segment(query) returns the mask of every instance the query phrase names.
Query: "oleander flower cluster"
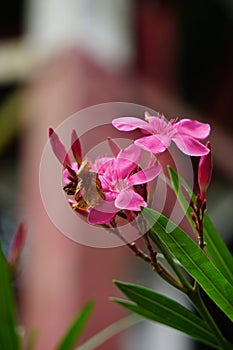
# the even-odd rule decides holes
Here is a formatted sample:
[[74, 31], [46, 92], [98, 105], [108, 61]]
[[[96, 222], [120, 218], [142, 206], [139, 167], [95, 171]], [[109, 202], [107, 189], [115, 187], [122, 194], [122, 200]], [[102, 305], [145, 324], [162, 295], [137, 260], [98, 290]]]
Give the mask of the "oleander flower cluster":
[[[109, 146], [112, 152], [112, 157], [101, 156], [94, 160], [83, 157], [81, 144], [75, 129], [71, 134], [71, 156], [67, 151], [59, 137], [53, 129], [49, 128], [49, 137], [53, 152], [64, 168], [63, 175], [64, 186], [63, 188], [67, 195], [69, 204], [79, 214], [86, 218], [88, 223], [96, 225], [113, 224], [118, 216], [119, 217], [129, 220], [138, 216], [142, 208], [148, 205], [147, 201], [150, 184], [158, 177], [163, 167], [159, 164], [158, 155], [168, 149], [173, 141], [182, 152], [190, 156], [201, 156], [203, 160], [202, 173], [199, 177], [199, 183], [204, 197], [208, 180], [207, 170], [210, 148], [209, 144], [205, 145], [201, 142], [209, 136], [210, 130], [209, 124], [189, 119], [171, 119], [168, 123], [163, 115], [151, 116], [145, 112], [145, 120], [135, 117], [122, 117], [112, 120], [112, 126], [123, 132], [139, 129], [141, 133], [141, 137], [137, 139], [130, 145], [122, 150], [113, 139], [108, 138]], [[150, 153], [148, 164], [143, 168], [141, 164], [142, 150]]]

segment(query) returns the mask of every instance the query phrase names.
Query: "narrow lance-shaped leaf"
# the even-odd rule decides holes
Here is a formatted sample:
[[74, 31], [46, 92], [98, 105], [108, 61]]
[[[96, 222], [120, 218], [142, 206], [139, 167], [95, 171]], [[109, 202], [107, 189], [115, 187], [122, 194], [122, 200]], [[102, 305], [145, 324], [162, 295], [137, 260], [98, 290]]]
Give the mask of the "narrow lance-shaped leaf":
[[[230, 252], [225, 243], [217, 231], [211, 220], [205, 212], [204, 221], [204, 239], [207, 244], [206, 245], [205, 249], [208, 255], [212, 261], [215, 265], [228, 280], [233, 284], [233, 258]], [[181, 206], [186, 214], [191, 224], [195, 230], [194, 224], [191, 216], [192, 210], [187, 201], [181, 189], [182, 185], [183, 186], [192, 200], [195, 201], [195, 196], [190, 188], [183, 178], [173, 169], [169, 166], [168, 169], [171, 181], [171, 185], [175, 192], [179, 201]]]
[[56, 350], [73, 350], [75, 345], [79, 339], [81, 334], [85, 327], [92, 311], [94, 306], [93, 302], [89, 301], [85, 305], [81, 311], [80, 311], [70, 327], [64, 336], [60, 343], [56, 348]]
[[118, 335], [121, 332], [143, 321], [143, 318], [138, 316], [134, 314], [131, 314], [111, 324], [107, 327], [100, 331], [96, 334], [90, 338], [84, 343], [74, 350], [89, 350], [100, 349], [99, 346], [100, 346], [108, 340], [114, 336]]
[[115, 283], [118, 287], [131, 301], [127, 301], [118, 298], [112, 299], [116, 302], [130, 310], [150, 320], [169, 326], [186, 334], [215, 348], [219, 348], [214, 340], [214, 336], [208, 329], [207, 324], [195, 314], [177, 302], [152, 290], [148, 289], [144, 287], [132, 284], [116, 281]]
[[[208, 258], [205, 254], [191, 238], [181, 229], [167, 218], [158, 212], [148, 208], [144, 208], [142, 213], [145, 218], [152, 229], [150, 231], [151, 239], [156, 233], [160, 238], [164, 242], [171, 252], [179, 261], [190, 275], [199, 283], [204, 290], [219, 308], [233, 321], [233, 286], [228, 281]], [[172, 228], [171, 232], [167, 233], [166, 229], [168, 222]]]
[[0, 245], [0, 317], [1, 321], [0, 332], [0, 349], [6, 350], [18, 350], [20, 345], [19, 344], [19, 337], [17, 333], [17, 324], [16, 305], [12, 285], [11, 286], [10, 270], [9, 266], [3, 254], [2, 250]]

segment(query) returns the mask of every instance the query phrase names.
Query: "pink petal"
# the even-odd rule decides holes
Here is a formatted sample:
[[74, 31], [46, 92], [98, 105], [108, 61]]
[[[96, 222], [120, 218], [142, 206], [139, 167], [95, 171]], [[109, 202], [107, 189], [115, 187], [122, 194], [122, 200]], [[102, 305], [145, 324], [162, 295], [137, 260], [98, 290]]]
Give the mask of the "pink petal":
[[163, 152], [167, 148], [155, 135], [151, 135], [151, 136], [142, 137], [142, 138], [135, 140], [135, 144], [140, 147], [152, 153], [157, 154]]
[[115, 158], [108, 161], [101, 165], [98, 171], [98, 174], [102, 175], [103, 173], [105, 177], [110, 178], [118, 179], [120, 178], [124, 178], [129, 175], [129, 173], [135, 169], [137, 165], [133, 162], [126, 159], [119, 158]]
[[107, 213], [101, 212], [97, 210], [94, 208], [93, 207], [90, 211], [90, 212], [87, 219], [88, 223], [94, 225], [98, 225], [105, 224], [111, 222], [111, 220], [115, 217], [116, 213]]
[[184, 153], [191, 156], [201, 156], [205, 155], [209, 153], [209, 149], [200, 142], [192, 137], [187, 135], [178, 135], [172, 138], [173, 140], [176, 144], [179, 149]]
[[195, 138], [200, 139], [204, 139], [208, 137], [210, 133], [210, 129], [211, 129], [209, 124], [200, 122], [195, 120], [187, 119], [182, 119], [182, 120], [178, 122], [174, 125], [174, 129], [179, 133], [186, 134]]
[[82, 151], [80, 141], [77, 134], [75, 130], [73, 128], [71, 136], [71, 149], [74, 157], [79, 167], [82, 162]]
[[132, 185], [136, 185], [145, 183], [151, 181], [161, 173], [162, 168], [160, 165], [156, 165], [158, 166], [149, 167], [142, 170], [130, 176], [128, 180], [129, 180]]
[[152, 167], [156, 165], [157, 163], [157, 157], [155, 155], [151, 154], [150, 157], [150, 158], [149, 162], [148, 167]]
[[110, 137], [107, 138], [108, 142], [108, 143], [114, 157], [117, 157], [118, 153], [122, 150], [121, 149], [117, 143]]
[[103, 169], [105, 169], [104, 164], [112, 160], [114, 158], [110, 157], [104, 157], [100, 158], [97, 158], [94, 164], [92, 164], [91, 169], [91, 171], [101, 174], [99, 173], [103, 172]]
[[114, 217], [118, 211], [119, 210], [115, 207], [114, 202], [111, 202], [103, 201], [100, 205], [92, 208], [90, 210], [87, 221], [91, 224], [102, 224], [109, 223]]
[[112, 121], [112, 125], [117, 129], [121, 131], [130, 131], [134, 130], [138, 128], [142, 130], [144, 132], [152, 133], [153, 131], [153, 130], [149, 124], [145, 121], [139, 118], [133, 117], [122, 117], [115, 119]]
[[133, 190], [132, 189], [129, 189], [121, 191], [115, 201], [115, 206], [120, 209], [126, 209], [131, 210], [140, 211], [140, 206], [147, 206], [147, 204], [142, 197]]
[[171, 136], [170, 138], [169, 134], [163, 133], [165, 134], [159, 134], [153, 135], [165, 146], [163, 147], [168, 148], [170, 146], [171, 142]]
[[106, 190], [108, 191], [104, 191], [104, 193], [106, 201], [114, 201], [116, 199], [117, 193], [117, 192], [110, 191]]
[[120, 177], [121, 179], [125, 178], [136, 168], [138, 164], [129, 160], [120, 158], [116, 158], [118, 159], [115, 159], [114, 165], [118, 180]]
[[126, 159], [135, 163], [136, 164], [138, 164], [139, 161], [141, 156], [141, 149], [137, 146], [134, 144], [132, 144], [126, 148], [121, 150], [117, 157], [118, 158]]
[[68, 154], [66, 151], [65, 147], [61, 141], [58, 136], [52, 128], [49, 128], [49, 137], [51, 146], [54, 153], [57, 158], [64, 167], [69, 166], [71, 166], [71, 162]]

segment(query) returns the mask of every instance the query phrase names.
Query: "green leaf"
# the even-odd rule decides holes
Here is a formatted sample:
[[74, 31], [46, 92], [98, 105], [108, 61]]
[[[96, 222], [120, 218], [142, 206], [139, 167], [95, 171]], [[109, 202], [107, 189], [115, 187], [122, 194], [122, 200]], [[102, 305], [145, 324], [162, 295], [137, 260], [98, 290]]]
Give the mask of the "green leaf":
[[229, 281], [233, 286], [233, 258], [230, 252], [225, 243], [221, 237], [218, 233], [215, 227], [207, 214], [205, 214], [204, 219], [204, 238], [207, 244], [205, 249], [208, 254], [215, 265], [221, 272]]
[[[233, 257], [230, 252], [225, 243], [217, 231], [215, 227], [211, 221], [207, 213], [205, 213], [204, 220], [204, 239], [206, 243], [205, 251], [206, 251], [211, 260], [224, 276], [228, 279], [231, 284], [233, 284]], [[168, 169], [171, 181], [171, 185], [175, 192], [182, 208], [187, 215], [190, 223], [193, 227], [196, 233], [196, 230], [191, 216], [192, 210], [183, 193], [180, 186], [183, 186], [187, 192], [190, 198], [195, 201], [195, 196], [190, 188], [183, 178], [173, 169], [169, 166]]]
[[137, 324], [143, 320], [140, 316], [140, 319], [136, 314], [132, 314], [119, 320], [113, 323], [109, 326], [99, 332], [77, 348], [76, 350], [92, 350], [96, 349], [112, 337], [116, 335], [130, 327]]
[[128, 301], [117, 298], [113, 300], [130, 310], [148, 319], [165, 325], [171, 327], [184, 333], [215, 348], [219, 348], [214, 339], [214, 335], [209, 331], [205, 322], [201, 320], [198, 316], [177, 302], [152, 290], [148, 289], [144, 287], [117, 281], [115, 283], [118, 287], [131, 301]]
[[[142, 214], [153, 229], [149, 232], [153, 241], [153, 235], [157, 234], [166, 245], [171, 252], [179, 261], [190, 275], [196, 280], [209, 296], [229, 318], [233, 321], [233, 287], [228, 281], [208, 258], [202, 250], [198, 246], [185, 232], [163, 215], [151, 209], [144, 208]], [[168, 234], [166, 230], [168, 223], [172, 229]]]
[[16, 306], [13, 288], [11, 283], [11, 279], [9, 266], [3, 254], [2, 250], [0, 245], [0, 317], [1, 321], [0, 332], [0, 350], [18, 350], [20, 346], [19, 343], [19, 336], [17, 332], [17, 319]]
[[91, 313], [93, 309], [94, 304], [92, 301], [88, 301], [83, 308], [78, 314], [70, 327], [62, 339], [60, 343], [57, 347], [56, 349], [59, 350], [73, 350], [73, 349], [86, 325]]

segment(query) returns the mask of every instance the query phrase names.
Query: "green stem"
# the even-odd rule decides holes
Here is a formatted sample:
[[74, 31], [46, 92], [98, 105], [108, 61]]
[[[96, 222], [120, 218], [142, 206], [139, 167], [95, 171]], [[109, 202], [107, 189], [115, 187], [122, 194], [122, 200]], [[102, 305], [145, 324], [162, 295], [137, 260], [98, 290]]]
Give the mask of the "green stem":
[[199, 313], [200, 315], [207, 324], [209, 328], [209, 329], [215, 337], [217, 342], [222, 350], [232, 350], [232, 346], [223, 335], [208, 310], [200, 294], [199, 286], [197, 283], [195, 290], [189, 291], [187, 294], [194, 305], [196, 309]]
[[182, 291], [184, 291], [183, 285], [180, 283], [181, 282], [174, 277], [159, 261], [158, 263], [157, 256], [157, 252], [154, 251], [149, 238], [148, 232], [146, 232], [143, 236], [144, 239], [148, 250], [150, 254], [151, 260], [151, 265], [152, 265], [155, 272], [156, 272], [165, 280], [170, 284], [176, 288]]
[[[134, 252], [136, 256], [140, 258], [153, 266], [154, 271], [158, 273], [161, 277], [173, 286], [178, 289], [184, 292], [186, 292], [186, 290], [180, 282], [180, 281], [175, 278], [162, 264], [157, 262], [156, 258], [154, 251], [152, 256], [150, 256], [145, 253], [136, 246], [135, 242], [129, 242], [122, 236], [117, 227], [112, 227], [111, 230], [115, 234], [128, 246], [128, 248]], [[152, 247], [149, 248], [152, 249]], [[152, 253], [152, 251], [149, 252]]]
[[[162, 264], [158, 262], [157, 264], [158, 266], [157, 270], [155, 267], [154, 269], [160, 276], [161, 277], [171, 285], [183, 292], [186, 292], [186, 290], [180, 282], [180, 281], [175, 278]], [[154, 265], [153, 266], [154, 268]]]
[[152, 227], [149, 231], [150, 236], [153, 241], [159, 249], [162, 254], [169, 264], [179, 279], [183, 287], [183, 291], [186, 292], [193, 289], [192, 285], [190, 283], [187, 279], [184, 274], [174, 260], [173, 256], [172, 255], [166, 246], [161, 240], [153, 228]]

